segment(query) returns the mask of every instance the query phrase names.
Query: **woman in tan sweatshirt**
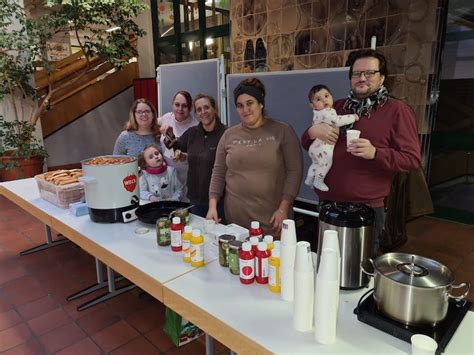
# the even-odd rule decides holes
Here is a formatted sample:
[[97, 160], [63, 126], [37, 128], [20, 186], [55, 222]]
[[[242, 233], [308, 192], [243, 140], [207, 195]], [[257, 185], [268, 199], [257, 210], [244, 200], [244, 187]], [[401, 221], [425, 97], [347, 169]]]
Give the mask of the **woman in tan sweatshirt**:
[[258, 79], [252, 78], [243, 80], [234, 91], [234, 99], [241, 123], [226, 130], [218, 145], [209, 192], [209, 210], [206, 218], [219, 222], [219, 218], [216, 208], [218, 201], [223, 198], [226, 218], [227, 222], [237, 224], [249, 229], [251, 221], [255, 220], [260, 222], [265, 233], [279, 234], [282, 221], [293, 216], [292, 211], [293, 202], [298, 193], [303, 171], [303, 163], [299, 140], [291, 126], [267, 117], [264, 113], [265, 97], [265, 88]]

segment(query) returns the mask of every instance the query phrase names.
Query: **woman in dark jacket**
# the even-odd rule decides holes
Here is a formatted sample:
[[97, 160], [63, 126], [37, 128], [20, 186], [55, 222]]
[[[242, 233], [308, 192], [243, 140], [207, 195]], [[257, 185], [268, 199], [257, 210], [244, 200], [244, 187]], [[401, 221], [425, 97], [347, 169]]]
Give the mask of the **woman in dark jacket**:
[[[165, 139], [166, 147], [175, 149], [175, 153], [174, 160], [181, 160], [187, 158], [189, 167], [187, 178], [188, 198], [193, 206], [190, 212], [205, 218], [208, 210], [209, 192], [209, 188], [215, 157], [217, 146], [222, 135], [227, 127], [221, 123], [217, 113], [217, 108], [214, 98], [205, 94], [198, 94], [194, 99], [194, 111], [200, 123], [196, 126], [190, 128], [181, 136], [176, 140]], [[223, 216], [223, 208], [219, 205], [219, 215]]]

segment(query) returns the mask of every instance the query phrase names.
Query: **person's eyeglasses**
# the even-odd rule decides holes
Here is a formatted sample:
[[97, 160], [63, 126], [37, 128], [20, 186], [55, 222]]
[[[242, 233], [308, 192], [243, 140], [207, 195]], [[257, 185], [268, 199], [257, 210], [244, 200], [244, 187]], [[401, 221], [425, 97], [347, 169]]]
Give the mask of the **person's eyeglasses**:
[[372, 78], [376, 75], [375, 74], [380, 72], [380, 70], [368, 70], [366, 71], [353, 71], [351, 75], [352, 78], [360, 78], [363, 74], [365, 77], [366, 78]]
[[136, 115], [140, 115], [138, 116], [146, 114], [147, 115], [151, 113], [151, 111], [149, 110], [144, 110], [142, 111], [135, 111]]

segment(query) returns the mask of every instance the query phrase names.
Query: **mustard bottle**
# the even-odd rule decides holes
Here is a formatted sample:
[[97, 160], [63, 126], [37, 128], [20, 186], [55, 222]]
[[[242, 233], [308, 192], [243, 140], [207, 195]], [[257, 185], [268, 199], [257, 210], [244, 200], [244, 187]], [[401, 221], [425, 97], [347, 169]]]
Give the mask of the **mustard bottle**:
[[263, 239], [263, 240], [267, 245], [267, 250], [271, 252], [271, 251], [273, 248], [273, 236], [271, 235], [265, 235]]
[[187, 263], [191, 263], [191, 252], [190, 247], [192, 235], [192, 227], [190, 226], [184, 226], [184, 231], [182, 235], [182, 251], [183, 261]]
[[280, 248], [272, 248], [271, 255], [269, 259], [269, 276], [268, 287], [271, 292], [279, 293], [281, 291], [280, 280]]
[[204, 265], [204, 239], [199, 229], [196, 229], [192, 231], [191, 243], [190, 246], [191, 266], [196, 267], [200, 267]]

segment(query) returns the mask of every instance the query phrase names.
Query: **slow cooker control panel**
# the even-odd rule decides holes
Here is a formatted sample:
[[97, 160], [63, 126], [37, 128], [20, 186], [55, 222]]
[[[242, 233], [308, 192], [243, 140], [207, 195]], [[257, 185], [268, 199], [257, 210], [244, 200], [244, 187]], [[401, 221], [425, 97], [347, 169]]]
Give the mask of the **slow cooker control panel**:
[[123, 221], [125, 223], [127, 223], [133, 221], [137, 219], [136, 212], [135, 214], [136, 209], [131, 209], [133, 210], [129, 210], [122, 213]]

